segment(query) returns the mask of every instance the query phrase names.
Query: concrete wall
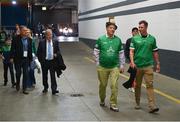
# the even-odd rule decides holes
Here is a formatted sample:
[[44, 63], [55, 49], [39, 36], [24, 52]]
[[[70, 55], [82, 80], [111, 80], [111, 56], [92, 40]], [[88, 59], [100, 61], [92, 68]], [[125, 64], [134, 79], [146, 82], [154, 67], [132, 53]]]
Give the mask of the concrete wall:
[[[180, 66], [175, 66], [173, 62], [179, 62], [180, 60], [180, 4], [180, 0], [117, 0], [88, 0], [90, 1], [84, 0], [79, 0], [79, 35], [81, 39], [85, 39], [91, 41], [87, 43], [95, 43], [91, 40], [95, 40], [102, 34], [106, 33], [105, 28], [105, 24], [108, 20], [108, 16], [115, 16], [115, 21], [118, 26], [118, 30], [116, 31], [116, 35], [120, 36], [124, 44], [131, 35], [131, 28], [138, 25], [139, 20], [148, 20], [149, 24], [148, 32], [155, 36], [157, 40], [157, 44], [163, 53], [165, 50], [167, 54], [173, 52], [173, 55], [163, 55], [162, 59], [166, 59], [164, 56], [174, 57], [172, 58], [166, 58], [171, 60], [165, 61], [160, 61], [164, 64], [161, 64], [169, 68], [169, 70], [176, 70], [174, 71], [167, 71], [167, 68], [163, 70], [162, 66], [162, 73], [174, 77], [180, 79]], [[169, 74], [174, 74], [170, 75]]]

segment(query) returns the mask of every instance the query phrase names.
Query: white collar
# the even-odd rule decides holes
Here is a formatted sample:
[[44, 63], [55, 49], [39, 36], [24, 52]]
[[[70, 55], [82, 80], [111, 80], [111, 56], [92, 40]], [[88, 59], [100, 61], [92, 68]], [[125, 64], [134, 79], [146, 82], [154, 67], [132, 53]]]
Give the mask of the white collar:
[[[47, 45], [49, 42], [47, 39], [46, 41]], [[50, 40], [50, 44], [52, 45], [52, 40]]]
[[[110, 38], [108, 35], [106, 32], [106, 38]], [[114, 38], [115, 36], [114, 34], [111, 38]]]

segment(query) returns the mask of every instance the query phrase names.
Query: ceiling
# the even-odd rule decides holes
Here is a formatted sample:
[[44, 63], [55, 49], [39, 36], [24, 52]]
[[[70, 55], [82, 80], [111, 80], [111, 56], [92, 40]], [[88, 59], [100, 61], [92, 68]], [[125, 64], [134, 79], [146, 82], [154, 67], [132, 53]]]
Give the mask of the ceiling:
[[[62, 9], [66, 8], [69, 9], [76, 9], [77, 11], [78, 5], [78, 0], [14, 0], [17, 1], [17, 4], [23, 4], [29, 2], [34, 5], [37, 6], [45, 6], [49, 8], [50, 9]], [[11, 3], [12, 0], [0, 0], [2, 4], [6, 4], [9, 3], [7, 4]]]
[[39, 6], [46, 6], [50, 8], [48, 9], [59, 9], [66, 8], [77, 9], [78, 5], [78, 0], [33, 0], [34, 5]]

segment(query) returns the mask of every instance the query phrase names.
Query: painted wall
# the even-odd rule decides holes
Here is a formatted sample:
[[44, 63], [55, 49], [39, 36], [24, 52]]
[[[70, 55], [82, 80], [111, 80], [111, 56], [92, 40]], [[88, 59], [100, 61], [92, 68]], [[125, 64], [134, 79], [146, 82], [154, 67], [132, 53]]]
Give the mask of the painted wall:
[[116, 33], [122, 40], [124, 44], [128, 38], [131, 37], [131, 29], [136, 26], [138, 26], [138, 22], [141, 20], [147, 20], [149, 24], [148, 31], [151, 34], [155, 36], [157, 40], [157, 44], [160, 49], [159, 54], [160, 52], [161, 66], [161, 73], [174, 78], [180, 79], [180, 65], [177, 65], [177, 62], [180, 62], [180, 0], [117, 0], [88, 0], [90, 1], [84, 0], [79, 0], [79, 36], [81, 40], [86, 42], [88, 45], [92, 46], [97, 38], [101, 35], [106, 33], [105, 24], [108, 20], [108, 16], [115, 16], [115, 20], [118, 27]]
[[[141, 13], [125, 15], [121, 16], [115, 16], [115, 20], [117, 25], [118, 25], [118, 29], [115, 33], [122, 38], [123, 42], [125, 42], [127, 38], [131, 37], [131, 28], [135, 26], [138, 26], [138, 22], [143, 19], [148, 21], [149, 23], [149, 27], [148, 29], [149, 33], [150, 33], [156, 37], [159, 48], [163, 49], [176, 51], [180, 51], [180, 6], [179, 4], [179, 8], [171, 9], [167, 9], [158, 11], [154, 11], [145, 13]], [[108, 20], [108, 16], [103, 18], [91, 19], [90, 17], [96, 16], [97, 17], [101, 15], [111, 13], [125, 11], [133, 9], [135, 9], [167, 3], [173, 2], [179, 0], [150, 0], [146, 1], [141, 1], [141, 2], [123, 6], [104, 10], [103, 11], [99, 11], [88, 14], [78, 16], [80, 20], [79, 25], [79, 33], [80, 37], [85, 38], [96, 39], [101, 35], [105, 33], [105, 24]], [[84, 0], [79, 0], [79, 10], [81, 13], [86, 12], [90, 10], [97, 9], [97, 7], [101, 7], [109, 5], [114, 4], [114, 2], [118, 2], [119, 4], [119, 1], [113, 0], [99, 0], [101, 1], [93, 0], [86, 1]], [[87, 20], [82, 19], [87, 18]], [[97, 31], [92, 31], [95, 30]]]

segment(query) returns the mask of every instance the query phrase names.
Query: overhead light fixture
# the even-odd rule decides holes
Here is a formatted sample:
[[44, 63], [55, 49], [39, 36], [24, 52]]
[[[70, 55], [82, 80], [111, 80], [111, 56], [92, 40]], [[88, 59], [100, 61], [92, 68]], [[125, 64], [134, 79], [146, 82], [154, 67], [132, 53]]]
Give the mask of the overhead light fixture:
[[13, 5], [16, 5], [18, 3], [14, 0], [12, 2]]
[[47, 9], [44, 5], [42, 8], [43, 11], [47, 10]]

